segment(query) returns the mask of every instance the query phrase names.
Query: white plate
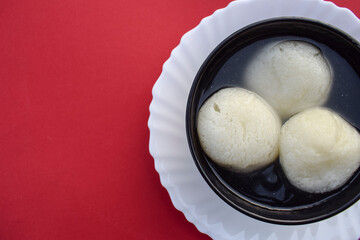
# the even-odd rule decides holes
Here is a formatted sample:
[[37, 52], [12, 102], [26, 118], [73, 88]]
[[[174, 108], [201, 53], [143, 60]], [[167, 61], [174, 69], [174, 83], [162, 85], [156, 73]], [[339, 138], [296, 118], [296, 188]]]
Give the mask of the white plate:
[[246, 216], [227, 205], [208, 186], [198, 171], [193, 161], [187, 144], [185, 128], [185, 113], [188, 94], [194, 78], [200, 66], [213, 49], [223, 40], [234, 32], [251, 23], [273, 17], [292, 16], [311, 18], [336, 26], [360, 41], [360, 22], [352, 12], [347, 9], [338, 7], [332, 3], [319, 0], [271, 0], [241, 0], [230, 3], [226, 8], [218, 10], [212, 15], [203, 19], [199, 25], [184, 35], [179, 45], [173, 50], [169, 59], [164, 63], [162, 73], [153, 88], [153, 98], [150, 108], [150, 116], [148, 124], [150, 131], [150, 151], [155, 161], [155, 167], [159, 174], [162, 185], [166, 188], [175, 207], [183, 212], [188, 221], [192, 223], [202, 232], [217, 240], [308, 240], [315, 239], [338, 240], [357, 240], [360, 236], [360, 201], [347, 210], [329, 219], [313, 224], [297, 226], [284, 226], [265, 223]]

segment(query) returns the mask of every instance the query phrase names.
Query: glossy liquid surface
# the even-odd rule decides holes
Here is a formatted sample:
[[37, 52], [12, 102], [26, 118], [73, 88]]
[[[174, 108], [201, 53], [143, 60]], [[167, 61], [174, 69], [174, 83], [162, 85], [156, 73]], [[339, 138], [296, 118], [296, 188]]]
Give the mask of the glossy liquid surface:
[[[359, 129], [360, 125], [360, 99], [359, 95], [360, 91], [360, 80], [359, 75], [348, 61], [335, 51], [324, 44], [302, 37], [287, 36], [283, 37], [274, 37], [256, 41], [238, 51], [224, 63], [202, 94], [199, 104], [199, 109], [203, 102], [214, 93], [219, 90], [226, 87], [245, 87], [242, 80], [244, 71], [248, 63], [256, 53], [257, 54], [266, 45], [282, 41], [291, 40], [305, 41], [315, 45], [320, 49], [328, 62], [332, 72], [333, 81], [331, 90], [327, 101], [323, 106], [335, 111], [356, 128]], [[264, 205], [282, 208], [300, 208], [318, 202], [319, 204], [340, 193], [359, 173], [358, 170], [354, 175], [344, 186], [334, 191], [322, 194], [314, 194], [301, 191], [290, 184], [282, 169], [278, 159], [266, 167], [250, 173], [236, 173], [218, 166], [208, 159], [213, 170], [223, 184], [237, 194], [252, 201], [257, 201]]]

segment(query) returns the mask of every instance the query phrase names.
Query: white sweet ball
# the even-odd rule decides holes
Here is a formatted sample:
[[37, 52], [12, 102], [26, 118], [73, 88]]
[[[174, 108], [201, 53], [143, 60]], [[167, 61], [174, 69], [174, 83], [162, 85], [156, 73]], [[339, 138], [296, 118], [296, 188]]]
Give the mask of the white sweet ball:
[[327, 100], [332, 84], [331, 70], [320, 49], [313, 45], [302, 41], [284, 41], [273, 45], [269, 45], [257, 54], [246, 69], [245, 74], [245, 80], [246, 88], [257, 93], [267, 101], [278, 113], [281, 118], [285, 119], [301, 111], [311, 107], [320, 106]]
[[202, 106], [198, 114], [197, 125], [197, 130], [200, 142], [204, 151], [215, 163], [228, 168], [234, 171], [243, 172], [248, 172], [257, 169], [270, 163], [278, 156], [278, 143], [281, 125], [280, 119], [272, 108], [260, 97], [256, 94], [247, 90], [240, 88], [225, 88], [212, 95]]
[[356, 129], [337, 114], [324, 108], [312, 108], [295, 115], [286, 122], [281, 129], [280, 140], [280, 162], [285, 173], [290, 182], [298, 188], [308, 192], [317, 193], [322, 193], [336, 189], [343, 185], [354, 173], [360, 165], [360, 136]]

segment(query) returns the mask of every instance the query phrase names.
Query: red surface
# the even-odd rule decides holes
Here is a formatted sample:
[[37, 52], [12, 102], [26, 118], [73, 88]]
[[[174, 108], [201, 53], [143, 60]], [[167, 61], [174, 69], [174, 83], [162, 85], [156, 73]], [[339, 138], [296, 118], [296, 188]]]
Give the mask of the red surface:
[[[148, 109], [151, 99], [151, 89], [161, 71], [162, 65], [183, 34], [197, 25], [202, 18], [227, 5], [229, 0], [136, 1], [112, 0], [65, 0], [59, 1], [37, 0], [30, 1], [18, 0], [1, 0], [0, 5], [0, 215], [0, 240], [115, 239], [210, 239], [200, 233], [173, 207], [166, 191], [161, 185], [148, 149], [149, 133], [147, 127]], [[349, 8], [360, 17], [360, 2], [349, 0], [345, 1], [335, 0], [338, 5]]]

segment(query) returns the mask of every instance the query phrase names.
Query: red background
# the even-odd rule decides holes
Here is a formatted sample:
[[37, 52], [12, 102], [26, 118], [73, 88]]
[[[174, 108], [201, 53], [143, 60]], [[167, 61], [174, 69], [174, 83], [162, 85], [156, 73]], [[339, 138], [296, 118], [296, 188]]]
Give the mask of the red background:
[[[169, 56], [172, 49], [177, 46], [182, 35], [197, 25], [202, 18], [227, 5], [230, 0], [195, 0], [169, 1], [143, 0], [135, 1], [113, 0], [63, 0], [59, 1], [47, 0], [0, 0], [0, 7], [0, 236], [0, 240], [115, 239], [210, 239], [205, 235], [199, 233], [193, 225], [187, 222], [183, 214], [174, 208], [166, 191], [161, 185], [148, 149], [149, 132], [147, 126], [152, 87], [161, 72], [162, 64]], [[349, 8], [360, 17], [360, 2], [335, 0], [338, 5]]]

